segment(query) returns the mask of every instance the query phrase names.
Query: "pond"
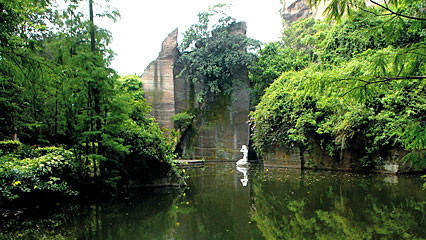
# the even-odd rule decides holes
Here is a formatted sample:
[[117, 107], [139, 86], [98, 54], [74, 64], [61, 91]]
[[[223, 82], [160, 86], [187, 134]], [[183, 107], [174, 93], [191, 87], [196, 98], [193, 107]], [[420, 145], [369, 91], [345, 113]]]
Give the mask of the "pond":
[[186, 168], [188, 187], [184, 189], [158, 189], [153, 188], [133, 193], [130, 197], [120, 200], [106, 201], [84, 205], [72, 205], [60, 206], [47, 212], [34, 210], [31, 214], [18, 214], [2, 224], [1, 238], [20, 239], [426, 239], [426, 193], [422, 188], [422, 181], [419, 175], [376, 175], [321, 171], [305, 171], [275, 168], [266, 168], [261, 165], [252, 165], [248, 168], [236, 168], [234, 163], [207, 163], [203, 166]]

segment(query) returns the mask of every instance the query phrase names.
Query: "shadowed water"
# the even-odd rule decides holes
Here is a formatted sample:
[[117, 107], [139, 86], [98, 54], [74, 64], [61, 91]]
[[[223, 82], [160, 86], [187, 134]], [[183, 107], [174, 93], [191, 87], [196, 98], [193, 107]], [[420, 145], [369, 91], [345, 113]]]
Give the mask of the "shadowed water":
[[188, 187], [182, 190], [160, 189], [151, 189], [132, 194], [131, 198], [94, 204], [60, 207], [54, 211], [34, 216], [22, 216], [10, 217], [6, 223], [2, 222], [2, 234], [0, 238], [43, 239], [426, 239], [426, 193], [422, 188], [421, 176], [410, 176], [372, 175], [321, 171], [317, 172], [280, 169], [268, 169], [258, 165], [252, 165], [247, 171], [248, 183], [243, 187], [244, 169], [237, 170], [233, 163], [206, 164], [203, 168], [187, 168], [185, 173], [188, 177]]

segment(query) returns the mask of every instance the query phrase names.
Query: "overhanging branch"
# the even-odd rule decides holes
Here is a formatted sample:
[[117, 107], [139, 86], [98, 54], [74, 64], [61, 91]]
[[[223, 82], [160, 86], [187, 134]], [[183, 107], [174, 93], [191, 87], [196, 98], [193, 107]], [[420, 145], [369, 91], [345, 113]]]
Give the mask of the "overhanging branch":
[[426, 18], [412, 17], [414, 16], [405, 15], [394, 11], [390, 9], [385, 0], [386, 6], [377, 2], [374, 0], [370, 0], [370, 2], [388, 11], [392, 14], [402, 17], [414, 20], [426, 21]]
[[[363, 85], [352, 88], [348, 91], [343, 94], [343, 96], [344, 96], [352, 92], [357, 89], [361, 88], [365, 88], [369, 85], [387, 82], [397, 80], [421, 80], [426, 79], [426, 76], [402, 76], [400, 77], [377, 77], [375, 78], [379, 80], [372, 81], [360, 79], [354, 79], [356, 80], [364, 83]], [[347, 80], [349, 79], [340, 79], [343, 81]]]

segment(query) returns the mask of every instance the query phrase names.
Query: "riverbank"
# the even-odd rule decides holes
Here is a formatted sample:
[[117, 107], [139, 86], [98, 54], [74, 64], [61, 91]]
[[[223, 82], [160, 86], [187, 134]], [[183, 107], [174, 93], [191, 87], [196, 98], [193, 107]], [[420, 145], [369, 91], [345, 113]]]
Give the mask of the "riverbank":
[[54, 206], [58, 203], [62, 203], [107, 197], [112, 198], [121, 194], [125, 194], [132, 188], [144, 186], [164, 187], [168, 186], [179, 187], [186, 185], [175, 166], [164, 161], [156, 161], [137, 167], [139, 175], [145, 172], [144, 169], [151, 167], [150, 174], [145, 174], [141, 176], [136, 176], [128, 172], [122, 165], [117, 169], [105, 167], [103, 173], [96, 171], [97, 168], [92, 165], [93, 161], [88, 161], [92, 156], [77, 155], [74, 149], [68, 150], [62, 147], [40, 147], [26, 146], [17, 141], [0, 141], [0, 209], [25, 207]]

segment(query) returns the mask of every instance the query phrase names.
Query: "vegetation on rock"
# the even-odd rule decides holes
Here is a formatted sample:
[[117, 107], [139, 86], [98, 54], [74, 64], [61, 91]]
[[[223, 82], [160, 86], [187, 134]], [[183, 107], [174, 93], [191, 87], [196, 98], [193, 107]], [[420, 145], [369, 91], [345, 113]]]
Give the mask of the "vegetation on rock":
[[[252, 121], [254, 145], [259, 152], [267, 150], [269, 146], [278, 145], [288, 147], [297, 146], [304, 147], [313, 142], [320, 144], [322, 148], [337, 159], [341, 158], [342, 151], [349, 150], [362, 154], [354, 165], [363, 168], [371, 168], [381, 164], [381, 156], [391, 148], [402, 148], [412, 152], [404, 159], [419, 167], [424, 168], [426, 164], [425, 157], [426, 106], [424, 89], [426, 84], [425, 31], [426, 21], [419, 19], [411, 19], [391, 14], [379, 8], [369, 8], [351, 12], [350, 17], [339, 17], [340, 22], [327, 24], [309, 19], [298, 22], [285, 31], [282, 42], [269, 44], [261, 52], [259, 65], [251, 69], [272, 69], [268, 72], [254, 71], [251, 79], [256, 93], [265, 93], [255, 111], [251, 113]], [[416, 14], [417, 18], [425, 14], [418, 11], [422, 3], [412, 4], [400, 1], [398, 7], [391, 3], [390, 7], [401, 8]], [[265, 90], [272, 78], [278, 75], [281, 70], [280, 76]]]
[[172, 118], [173, 123], [174, 121], [175, 128], [180, 130], [182, 132], [186, 130], [192, 123], [193, 120], [195, 116], [193, 114], [186, 112], [182, 112], [175, 114]]
[[[191, 26], [184, 34], [184, 38], [180, 48], [182, 54], [179, 59], [179, 63], [184, 67], [180, 74], [190, 81], [191, 84], [200, 83], [202, 89], [197, 94], [197, 101], [206, 104], [219, 94], [230, 95], [238, 81], [235, 74], [248, 66], [256, 60], [256, 55], [252, 52], [259, 47], [259, 42], [253, 39], [248, 38], [241, 30], [243, 23], [237, 21], [225, 13], [224, 5], [217, 5], [206, 12], [199, 13], [199, 22]], [[217, 20], [214, 24], [210, 23], [212, 18]]]

